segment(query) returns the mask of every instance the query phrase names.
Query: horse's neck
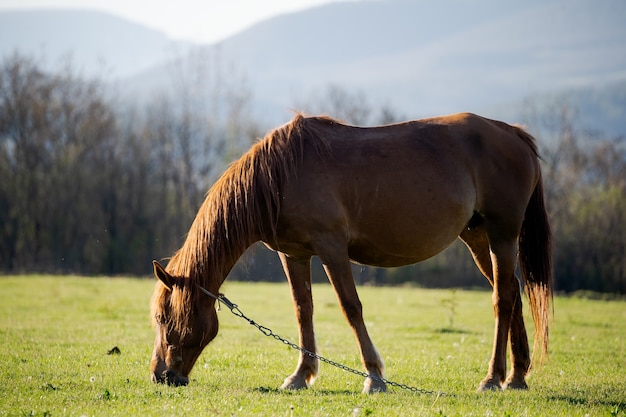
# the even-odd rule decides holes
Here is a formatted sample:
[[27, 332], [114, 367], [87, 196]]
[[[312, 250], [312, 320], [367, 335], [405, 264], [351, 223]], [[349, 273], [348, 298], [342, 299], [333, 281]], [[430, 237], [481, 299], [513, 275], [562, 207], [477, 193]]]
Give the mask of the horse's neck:
[[223, 230], [210, 229], [206, 231], [195, 230], [198, 232], [207, 233], [212, 236], [207, 242], [203, 242], [203, 239], [195, 239], [189, 235], [185, 244], [188, 255], [186, 261], [190, 267], [190, 275], [194, 273], [196, 283], [206, 288], [210, 291], [218, 292], [225, 279], [245, 250], [259, 239], [252, 234], [234, 239], [229, 238]]
[[259, 209], [259, 202], [254, 191], [254, 181], [250, 181], [245, 175], [240, 175], [236, 169], [230, 168], [211, 189], [198, 213], [190, 230], [185, 244], [186, 250], [190, 252], [187, 262], [191, 261], [199, 275], [197, 280], [217, 291], [234, 265], [248, 247], [260, 239], [260, 231], [266, 229], [265, 225], [269, 220], [262, 214], [263, 210]]
[[213, 290], [218, 291], [232, 269], [248, 247], [255, 242], [250, 242], [245, 249], [237, 248], [226, 248], [223, 253], [221, 261], [217, 262], [214, 268], [215, 273], [213, 277], [208, 277], [211, 285], [214, 287]]

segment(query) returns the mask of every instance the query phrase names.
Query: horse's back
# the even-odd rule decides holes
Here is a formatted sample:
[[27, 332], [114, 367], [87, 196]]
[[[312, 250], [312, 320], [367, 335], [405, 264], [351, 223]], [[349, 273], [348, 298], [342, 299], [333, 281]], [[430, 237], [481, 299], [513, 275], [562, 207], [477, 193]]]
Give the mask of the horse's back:
[[[468, 205], [481, 204], [481, 195], [510, 190], [529, 189], [526, 178], [533, 177], [530, 181], [534, 182], [538, 170], [536, 153], [525, 140], [520, 140], [519, 129], [501, 122], [488, 119], [469, 113], [432, 118], [373, 128], [364, 128], [341, 125], [327, 126], [326, 137], [330, 150], [325, 158], [309, 153], [310, 163], [303, 166], [303, 176], [309, 172], [316, 178], [324, 179], [326, 185], [352, 202], [356, 197], [372, 202], [372, 208], [386, 209], [396, 201], [397, 209], [431, 212], [430, 206]], [[358, 203], [362, 210], [363, 201]]]

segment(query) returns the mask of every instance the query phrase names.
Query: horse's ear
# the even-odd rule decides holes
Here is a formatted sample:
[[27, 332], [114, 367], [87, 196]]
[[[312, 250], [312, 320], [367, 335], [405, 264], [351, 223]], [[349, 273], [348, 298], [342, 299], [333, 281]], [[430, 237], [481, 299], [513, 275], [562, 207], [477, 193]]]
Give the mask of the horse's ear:
[[154, 276], [159, 280], [171, 291], [173, 287], [174, 280], [165, 270], [158, 261], [154, 260], [153, 259]]

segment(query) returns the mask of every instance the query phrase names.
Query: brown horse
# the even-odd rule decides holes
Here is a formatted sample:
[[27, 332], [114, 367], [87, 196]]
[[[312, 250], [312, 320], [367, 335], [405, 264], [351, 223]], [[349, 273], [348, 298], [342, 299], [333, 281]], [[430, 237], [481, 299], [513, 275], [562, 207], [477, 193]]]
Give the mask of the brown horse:
[[[442, 251], [458, 237], [467, 245], [479, 269], [492, 285], [495, 328], [493, 350], [487, 374], [480, 384], [479, 389], [528, 388], [525, 380], [531, 361], [523, 317], [519, 283], [514, 270], [518, 257], [535, 324], [535, 346], [547, 353], [549, 312], [552, 293], [551, 256], [551, 235], [544, 201], [541, 174], [534, 139], [521, 128], [470, 114], [459, 114], [373, 128], [350, 127], [328, 118], [296, 116], [292, 121], [270, 133], [230, 166], [210, 190], [195, 219], [182, 248], [172, 257], [166, 269], [155, 261], [153, 270], [158, 279], [151, 305], [157, 335], [151, 364], [152, 380], [177, 385], [187, 384], [190, 371], [204, 347], [215, 337], [219, 329], [214, 300], [200, 291], [200, 285], [215, 295], [242, 252], [257, 240], [278, 252], [291, 288], [299, 329], [299, 345], [316, 353], [310, 271], [310, 257], [318, 255], [358, 341], [363, 365], [370, 377], [366, 378], [363, 392], [385, 391], [382, 361], [369, 336], [362, 315], [362, 308], [351, 272], [350, 261], [391, 268], [422, 261]], [[294, 373], [287, 378], [281, 388], [298, 389], [309, 387], [318, 372], [318, 361], [302, 352]], [[506, 377], [508, 339], [511, 343], [511, 373]]]

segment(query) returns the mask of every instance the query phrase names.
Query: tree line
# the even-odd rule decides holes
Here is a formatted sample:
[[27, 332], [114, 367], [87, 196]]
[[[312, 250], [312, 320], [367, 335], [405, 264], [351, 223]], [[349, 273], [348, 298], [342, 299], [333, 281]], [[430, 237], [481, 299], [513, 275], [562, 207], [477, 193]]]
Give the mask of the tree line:
[[[239, 126], [251, 126], [238, 119], [245, 114], [241, 94], [224, 91], [214, 99], [220, 103], [219, 111], [203, 106], [197, 107], [197, 90], [193, 96], [185, 85], [178, 86], [178, 95], [158, 95], [144, 105], [131, 105], [111, 97], [101, 82], [79, 78], [69, 69], [55, 73], [43, 72], [33, 60], [16, 55], [3, 62], [0, 68], [0, 216], [0, 269], [6, 272], [39, 272], [95, 274], [145, 274], [153, 257], [165, 256], [178, 247], [215, 172], [223, 167], [221, 156], [233, 150], [243, 135]], [[205, 112], [201, 117], [196, 108], [200, 108]]]
[[[14, 55], [0, 62], [0, 271], [7, 273], [45, 272], [102, 275], [125, 274], [148, 275], [151, 259], [169, 257], [180, 245], [207, 190], [227, 164], [246, 150], [265, 130], [250, 115], [251, 95], [244, 78], [219, 69], [220, 63], [207, 67], [205, 57], [187, 57], [172, 65], [173, 89], [134, 103], [114, 97], [104, 83], [79, 77], [69, 67], [59, 71], [45, 71], [31, 58]], [[626, 141], [623, 137], [609, 138], [576, 125], [576, 111], [563, 102], [541, 107], [528, 103], [525, 124], [538, 139], [543, 157], [544, 181], [554, 234], [556, 287], [563, 291], [585, 290], [626, 293]], [[387, 284], [415, 283], [424, 286], [484, 286], [487, 282], [481, 277], [464, 247], [459, 243], [431, 260], [405, 268], [387, 269], [353, 266], [358, 283]], [[390, 106], [374, 107], [362, 93], [351, 93], [338, 86], [331, 86], [302, 105], [309, 113], [325, 113], [356, 124], [393, 122], [402, 119]], [[283, 281], [284, 277], [276, 255], [257, 244], [244, 255], [231, 274], [231, 279]], [[325, 280], [319, 262], [313, 265], [315, 280]]]

